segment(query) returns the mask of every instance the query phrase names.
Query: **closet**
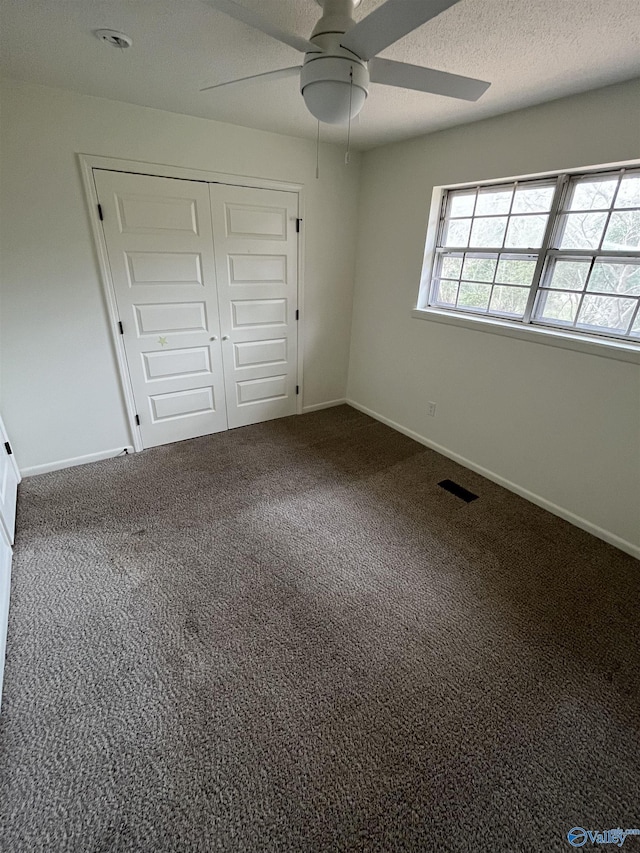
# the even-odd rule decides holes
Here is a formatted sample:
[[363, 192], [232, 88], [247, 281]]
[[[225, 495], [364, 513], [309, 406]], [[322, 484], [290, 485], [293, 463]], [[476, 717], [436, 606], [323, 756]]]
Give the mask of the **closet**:
[[107, 255], [109, 272], [126, 358], [126, 370], [136, 410], [136, 420], [144, 448], [294, 414], [297, 394], [298, 237], [298, 193], [153, 176], [95, 168], [93, 172]]

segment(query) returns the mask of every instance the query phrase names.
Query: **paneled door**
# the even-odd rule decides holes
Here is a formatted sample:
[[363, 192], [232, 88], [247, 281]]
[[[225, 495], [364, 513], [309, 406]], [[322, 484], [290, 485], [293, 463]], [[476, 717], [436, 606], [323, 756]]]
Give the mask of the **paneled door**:
[[0, 575], [0, 705], [2, 696], [2, 688], [9, 606], [12, 552], [12, 546], [14, 539], [17, 487], [20, 480], [20, 475], [1, 417], [0, 419]]
[[227, 429], [223, 368], [215, 276], [208, 183], [94, 169], [94, 177], [102, 215], [107, 252], [144, 448], [208, 434]]
[[0, 419], [0, 527], [4, 527], [9, 545], [13, 544], [14, 538], [17, 494], [17, 487], [20, 480], [20, 475], [13, 455], [12, 448], [1, 418]]
[[210, 190], [228, 420], [231, 428], [291, 415], [296, 412], [297, 342], [298, 246], [297, 235], [298, 193], [215, 184], [210, 184]]

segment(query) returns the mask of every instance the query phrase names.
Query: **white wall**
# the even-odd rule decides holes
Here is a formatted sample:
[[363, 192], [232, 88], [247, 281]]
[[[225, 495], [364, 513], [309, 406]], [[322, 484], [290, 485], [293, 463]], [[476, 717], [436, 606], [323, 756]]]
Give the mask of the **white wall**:
[[313, 142], [7, 80], [1, 83], [1, 114], [0, 180], [2, 320], [0, 342], [2, 357], [2, 411], [22, 469], [122, 448], [130, 442], [77, 159], [78, 152], [305, 184], [305, 290], [304, 405], [308, 406], [345, 397], [351, 315], [359, 161], [357, 154], [345, 168], [343, 148], [323, 144], [320, 157], [320, 180], [315, 179], [315, 146]]
[[[348, 392], [349, 399], [438, 445], [538, 500], [591, 529], [640, 556], [640, 370], [636, 365], [410, 317], [416, 303], [429, 207], [434, 186], [627, 160], [640, 157], [640, 81], [636, 80], [368, 152], [363, 161], [359, 214], [359, 237]], [[437, 402], [436, 418], [426, 416], [426, 401]]]

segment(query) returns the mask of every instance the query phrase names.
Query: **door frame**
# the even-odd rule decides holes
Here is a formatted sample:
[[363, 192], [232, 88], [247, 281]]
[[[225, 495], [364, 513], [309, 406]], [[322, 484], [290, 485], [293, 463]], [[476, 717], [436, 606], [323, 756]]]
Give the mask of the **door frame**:
[[[97, 169], [166, 178], [290, 192], [298, 195], [298, 218], [304, 226], [304, 185], [261, 178], [136, 161], [79, 153], [77, 155], [94, 243], [110, 329], [123, 397], [123, 401], [133, 446], [136, 452], [144, 450], [140, 428], [136, 423], [136, 406], [122, 336], [119, 332], [119, 317], [104, 233], [98, 211], [99, 202], [93, 174], [93, 169]], [[303, 414], [303, 363], [304, 341], [304, 228], [300, 228], [298, 236], [298, 291], [297, 306], [299, 313], [297, 324], [297, 383], [300, 392], [296, 401], [296, 414]]]

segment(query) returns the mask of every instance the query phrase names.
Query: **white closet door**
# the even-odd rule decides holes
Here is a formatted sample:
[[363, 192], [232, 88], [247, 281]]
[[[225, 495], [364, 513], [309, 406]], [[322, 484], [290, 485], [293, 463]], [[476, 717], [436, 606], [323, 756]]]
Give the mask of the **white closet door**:
[[298, 243], [296, 229], [298, 198], [296, 193], [213, 184], [210, 188], [215, 255], [223, 348], [228, 422], [231, 428], [294, 414], [296, 409], [297, 346]]
[[103, 212], [103, 225], [111, 274], [124, 335], [124, 343], [144, 448], [225, 430], [227, 426], [208, 185], [204, 183], [108, 171], [96, 169], [94, 173], [98, 197]]
[[13, 456], [12, 449], [3, 423], [0, 417], [0, 526], [4, 527], [9, 543], [12, 544], [14, 540], [17, 488], [20, 478], [19, 472]]
[[20, 479], [19, 473], [3, 423], [0, 418], [0, 504], [0, 703], [2, 695], [2, 687], [9, 605], [12, 547], [14, 539], [17, 486]]

